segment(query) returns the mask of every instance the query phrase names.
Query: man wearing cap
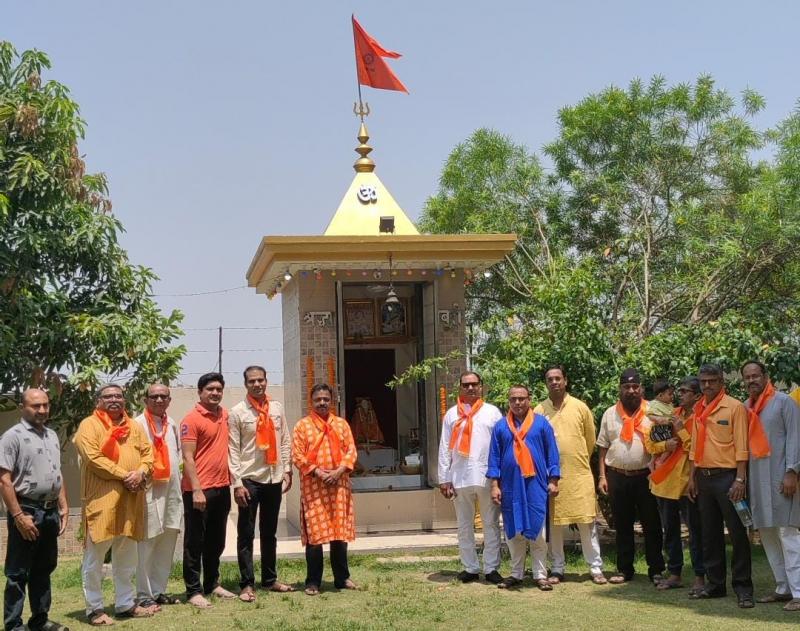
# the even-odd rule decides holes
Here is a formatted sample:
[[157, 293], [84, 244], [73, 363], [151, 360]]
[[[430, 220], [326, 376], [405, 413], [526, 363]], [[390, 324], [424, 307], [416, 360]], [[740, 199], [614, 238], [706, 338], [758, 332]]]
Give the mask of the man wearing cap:
[[749, 395], [746, 405], [750, 416], [749, 435], [749, 497], [754, 529], [758, 528], [761, 541], [776, 581], [775, 592], [758, 599], [758, 603], [786, 602], [783, 609], [787, 611], [800, 611], [800, 496], [797, 489], [797, 479], [800, 468], [800, 409], [789, 396], [776, 390], [772, 384], [764, 364], [752, 359], [741, 368], [743, 381]]
[[724, 530], [727, 526], [733, 550], [731, 567], [732, 585], [741, 608], [754, 607], [751, 571], [751, 550], [747, 531], [732, 503], [745, 499], [748, 457], [748, 413], [742, 403], [726, 394], [722, 369], [718, 365], [707, 364], [700, 367], [698, 376], [703, 396], [695, 406], [695, 430], [689, 455], [691, 463], [690, 474], [687, 490], [690, 498], [698, 502], [702, 523], [703, 556], [707, 577], [706, 588], [690, 596], [699, 600], [726, 596], [726, 558]]
[[[48, 619], [51, 602], [51, 573], [56, 568], [58, 555], [57, 538], [67, 529], [68, 507], [61, 472], [60, 445], [57, 433], [45, 426], [49, 416], [49, 396], [39, 389], [28, 389], [22, 393], [20, 422], [5, 432], [0, 439], [0, 491], [8, 513], [8, 534], [4, 571], [6, 579], [4, 594], [4, 630], [17, 631], [27, 628], [33, 631], [68, 631], [66, 627]], [[31, 615], [25, 628], [22, 619], [27, 586], [29, 592]]]
[[498, 570], [500, 563], [500, 545], [499, 508], [491, 499], [491, 483], [486, 477], [493, 426], [504, 417], [496, 407], [482, 400], [482, 379], [476, 372], [466, 371], [460, 375], [460, 389], [457, 404], [448, 410], [443, 420], [438, 459], [438, 475], [440, 491], [444, 497], [454, 501], [458, 530], [458, 541], [461, 561], [465, 569], [458, 574], [458, 580], [466, 583], [478, 580], [480, 567], [475, 546], [475, 504], [479, 505], [484, 531], [483, 563], [486, 581], [498, 585], [503, 579]]
[[619, 399], [615, 405], [607, 409], [603, 415], [597, 441], [599, 449], [599, 478], [598, 489], [603, 495], [609, 494], [615, 524], [617, 555], [617, 573], [608, 580], [612, 583], [620, 583], [632, 580], [634, 576], [634, 522], [638, 513], [645, 539], [645, 554], [650, 580], [657, 584], [662, 578], [661, 574], [665, 568], [662, 552], [662, 535], [657, 503], [649, 489], [648, 478], [650, 471], [649, 435], [651, 424], [645, 413], [642, 397], [641, 379], [637, 370], [628, 367], [620, 376]]
[[237, 555], [240, 573], [240, 599], [244, 602], [255, 602], [253, 555], [255, 526], [258, 519], [261, 555], [261, 587], [274, 592], [294, 592], [293, 586], [277, 581], [276, 560], [277, 539], [276, 534], [282, 497], [292, 486], [291, 456], [291, 436], [281, 403], [268, 397], [266, 370], [260, 366], [250, 366], [244, 369], [244, 384], [247, 390], [246, 399], [231, 408], [229, 419], [229, 467], [231, 474], [235, 500], [238, 506], [237, 537]]
[[153, 384], [148, 387], [145, 398], [145, 411], [134, 419], [142, 428], [153, 446], [154, 468], [151, 481], [146, 490], [146, 538], [138, 543], [137, 596], [140, 605], [149, 607], [180, 603], [177, 597], [167, 594], [167, 583], [172, 567], [177, 538], [182, 527], [183, 505], [180, 486], [181, 474], [181, 457], [177, 423], [166, 414], [171, 400], [169, 388], [162, 384]]

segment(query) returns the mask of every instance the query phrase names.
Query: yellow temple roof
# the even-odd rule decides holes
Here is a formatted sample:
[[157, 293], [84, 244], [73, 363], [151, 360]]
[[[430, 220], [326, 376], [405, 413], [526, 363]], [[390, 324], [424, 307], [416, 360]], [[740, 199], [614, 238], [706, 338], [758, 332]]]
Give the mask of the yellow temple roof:
[[372, 149], [367, 143], [369, 136], [362, 120], [358, 137], [360, 144], [356, 149], [359, 156], [354, 165], [356, 174], [323, 235], [289, 236], [264, 236], [247, 272], [248, 285], [272, 297], [286, 280], [301, 271], [314, 270], [361, 269], [383, 269], [391, 259], [396, 269], [452, 269], [464, 269], [476, 274], [503, 259], [515, 246], [516, 234], [481, 234], [433, 235], [420, 233], [374, 172], [375, 164], [369, 156]]
[[330, 236], [363, 235], [381, 235], [379, 228], [381, 218], [392, 217], [394, 221], [393, 235], [416, 235], [420, 233], [374, 172], [375, 164], [368, 155], [373, 149], [366, 143], [369, 139], [366, 127], [362, 120], [358, 136], [360, 144], [355, 150], [361, 156], [354, 164], [356, 174], [349, 188], [342, 199], [337, 210], [323, 235]]

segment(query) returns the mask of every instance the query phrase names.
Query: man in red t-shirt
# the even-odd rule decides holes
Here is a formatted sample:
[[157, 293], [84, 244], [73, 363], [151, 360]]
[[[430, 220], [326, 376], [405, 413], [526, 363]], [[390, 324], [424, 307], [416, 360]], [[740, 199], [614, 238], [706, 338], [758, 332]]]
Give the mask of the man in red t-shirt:
[[[234, 594], [218, 584], [220, 558], [225, 546], [226, 526], [231, 504], [228, 462], [228, 412], [220, 405], [224, 388], [224, 379], [221, 373], [206, 373], [198, 379], [199, 402], [183, 419], [180, 431], [184, 470], [181, 484], [184, 507], [184, 523], [183, 576], [186, 587], [188, 602], [198, 608], [207, 608], [211, 605], [204, 595], [213, 594], [222, 598], [235, 598]], [[200, 579], [201, 567], [203, 571], [202, 585]]]

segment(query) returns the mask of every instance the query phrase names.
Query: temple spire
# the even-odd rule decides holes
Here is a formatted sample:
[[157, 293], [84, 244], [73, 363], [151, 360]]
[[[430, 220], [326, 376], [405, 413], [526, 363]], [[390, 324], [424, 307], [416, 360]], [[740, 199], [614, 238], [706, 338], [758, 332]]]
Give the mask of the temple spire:
[[372, 159], [367, 156], [372, 152], [373, 148], [367, 144], [369, 137], [366, 126], [362, 119], [357, 137], [360, 143], [355, 150], [360, 156], [353, 165], [354, 169], [357, 173], [369, 173], [373, 172], [375, 168], [375, 164]]

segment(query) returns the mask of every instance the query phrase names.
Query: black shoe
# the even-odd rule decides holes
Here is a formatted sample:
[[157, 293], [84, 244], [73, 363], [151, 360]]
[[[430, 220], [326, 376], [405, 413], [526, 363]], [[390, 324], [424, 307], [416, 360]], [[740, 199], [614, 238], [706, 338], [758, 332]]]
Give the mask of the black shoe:
[[467, 572], [468, 571], [464, 570], [457, 575], [457, 579], [463, 583], [468, 583], [473, 582], [479, 580], [479, 574]]
[[502, 577], [497, 570], [493, 570], [493, 571], [485, 575], [486, 582], [497, 585], [503, 581], [503, 577]]
[[726, 591], [711, 591], [707, 589], [703, 589], [696, 592], [689, 594], [689, 598], [694, 599], [707, 599], [722, 598], [726, 596]]

